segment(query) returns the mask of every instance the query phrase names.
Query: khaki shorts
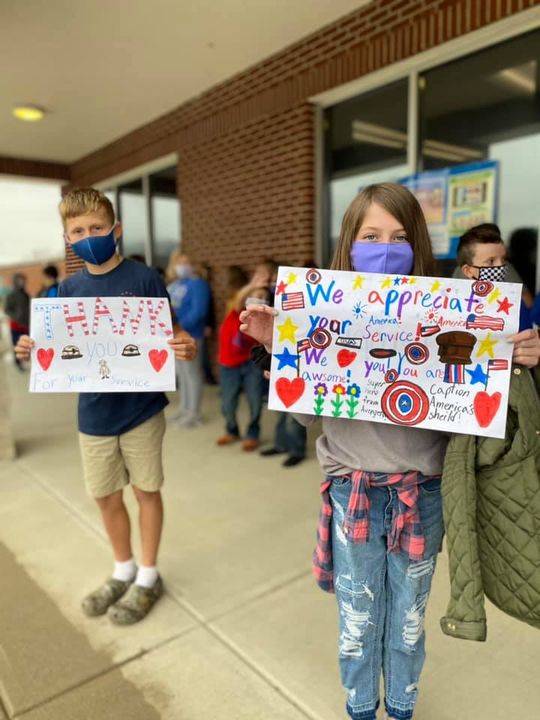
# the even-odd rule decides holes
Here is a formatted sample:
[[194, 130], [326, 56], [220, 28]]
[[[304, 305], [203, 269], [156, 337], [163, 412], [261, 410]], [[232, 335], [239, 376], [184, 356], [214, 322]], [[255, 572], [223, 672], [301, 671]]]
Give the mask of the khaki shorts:
[[85, 484], [88, 494], [95, 498], [109, 496], [130, 483], [143, 491], [152, 492], [158, 491], [163, 484], [162, 444], [166, 426], [164, 412], [162, 411], [133, 429], [118, 436], [96, 436], [79, 433], [79, 439]]

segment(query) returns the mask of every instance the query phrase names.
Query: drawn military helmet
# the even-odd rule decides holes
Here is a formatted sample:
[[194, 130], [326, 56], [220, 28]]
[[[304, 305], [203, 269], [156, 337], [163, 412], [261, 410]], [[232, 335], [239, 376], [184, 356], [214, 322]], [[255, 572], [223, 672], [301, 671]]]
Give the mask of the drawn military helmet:
[[133, 357], [140, 356], [140, 352], [138, 346], [134, 344], [127, 344], [123, 349], [121, 354], [125, 357]]
[[61, 358], [64, 359], [78, 359], [83, 357], [83, 356], [78, 347], [74, 345], [67, 345], [62, 349]]

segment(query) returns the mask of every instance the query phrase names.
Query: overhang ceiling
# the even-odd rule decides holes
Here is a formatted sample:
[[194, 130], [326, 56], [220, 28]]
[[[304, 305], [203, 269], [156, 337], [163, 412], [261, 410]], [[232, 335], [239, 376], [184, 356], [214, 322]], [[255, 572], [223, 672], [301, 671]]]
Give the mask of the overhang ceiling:
[[[0, 5], [0, 155], [38, 160], [71, 163], [175, 108], [184, 102], [279, 51], [367, 3], [359, 0], [129, 0], [1, 0]], [[12, 116], [12, 107], [18, 103], [32, 103], [43, 107], [49, 112], [40, 123], [23, 123]]]

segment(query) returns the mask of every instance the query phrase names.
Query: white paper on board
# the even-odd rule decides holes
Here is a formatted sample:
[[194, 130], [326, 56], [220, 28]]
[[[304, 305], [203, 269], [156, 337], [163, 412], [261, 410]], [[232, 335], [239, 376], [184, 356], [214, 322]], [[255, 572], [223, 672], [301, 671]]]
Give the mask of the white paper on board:
[[274, 325], [269, 404], [270, 409], [356, 420], [362, 420], [493, 437], [504, 438], [513, 346], [507, 339], [518, 331], [521, 288], [520, 284], [438, 278], [430, 278], [285, 267], [280, 267], [274, 304], [278, 313]]
[[139, 392], [175, 390], [175, 371], [174, 354], [166, 341], [172, 337], [172, 324], [169, 303], [166, 298], [116, 297], [97, 298], [64, 297], [31, 300], [31, 335], [35, 343], [32, 353], [30, 392]]

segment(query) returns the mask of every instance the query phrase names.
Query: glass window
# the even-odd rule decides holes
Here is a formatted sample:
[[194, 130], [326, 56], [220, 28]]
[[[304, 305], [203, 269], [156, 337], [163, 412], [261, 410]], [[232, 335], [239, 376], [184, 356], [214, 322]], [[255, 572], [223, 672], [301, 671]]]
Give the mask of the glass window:
[[499, 160], [498, 205], [496, 219], [510, 248], [512, 261], [529, 290], [534, 293], [540, 211], [538, 207], [538, 188], [540, 184], [540, 106], [539, 102], [540, 48], [540, 32], [538, 30], [426, 72], [421, 79], [420, 125], [421, 145], [420, 167], [424, 170], [435, 169], [482, 160]]
[[58, 206], [61, 199], [61, 182], [38, 180], [8, 176], [0, 176], [0, 214], [2, 218], [3, 230], [0, 240], [0, 266], [13, 266], [24, 263], [47, 262], [58, 260], [64, 257], [63, 229], [58, 210]]
[[138, 179], [129, 183], [119, 186], [120, 215], [122, 223], [122, 253], [126, 257], [146, 258], [146, 241], [147, 229], [145, 200], [143, 194], [142, 180]]
[[181, 238], [180, 207], [180, 202], [177, 196], [177, 186], [176, 179], [178, 167], [174, 166], [150, 175], [150, 186], [153, 228], [152, 264], [165, 270], [168, 264], [170, 253], [179, 247]]
[[326, 110], [324, 119], [325, 137], [325, 177], [327, 182], [325, 246], [323, 250], [325, 264], [329, 263], [338, 238], [343, 215], [350, 202], [362, 187], [373, 182], [394, 181], [408, 174], [407, 157], [407, 128], [408, 78], [343, 102]]

